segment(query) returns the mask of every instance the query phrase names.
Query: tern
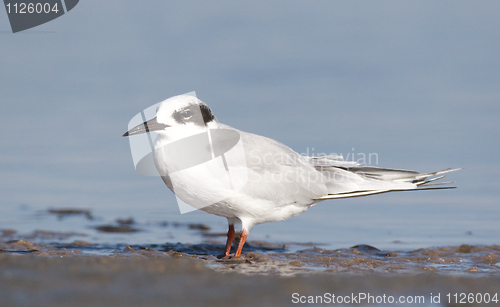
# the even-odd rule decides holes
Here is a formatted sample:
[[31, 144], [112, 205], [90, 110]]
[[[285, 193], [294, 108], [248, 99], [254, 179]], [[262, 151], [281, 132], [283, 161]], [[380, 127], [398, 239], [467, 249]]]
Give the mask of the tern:
[[396, 191], [439, 189], [455, 188], [448, 186], [434, 187], [440, 184], [449, 184], [454, 182], [434, 182], [444, 177], [442, 174], [458, 170], [448, 169], [430, 173], [421, 173], [414, 171], [359, 165], [356, 161], [346, 161], [339, 155], [309, 156], [301, 155], [282, 143], [266, 137], [238, 130], [218, 122], [209, 106], [194, 96], [178, 95], [167, 99], [160, 103], [155, 117], [127, 131], [123, 136], [131, 136], [152, 132], [157, 133], [153, 151], [154, 163], [163, 181], [176, 196], [186, 203], [205, 212], [227, 218], [228, 224], [227, 242], [222, 257], [229, 257], [235, 234], [234, 223], [241, 223], [240, 237], [234, 257], [240, 257], [248, 234], [254, 226], [262, 223], [284, 220], [303, 212], [323, 200], [364, 196]]

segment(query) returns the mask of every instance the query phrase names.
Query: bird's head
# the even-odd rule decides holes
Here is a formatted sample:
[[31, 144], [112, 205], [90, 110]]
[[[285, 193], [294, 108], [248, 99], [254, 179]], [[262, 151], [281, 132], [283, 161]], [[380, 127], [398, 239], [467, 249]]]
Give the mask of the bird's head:
[[169, 98], [161, 103], [154, 118], [135, 127], [126, 132], [123, 136], [129, 136], [153, 131], [157, 133], [161, 136], [171, 141], [179, 139], [206, 131], [206, 128], [217, 128], [217, 120], [209, 107], [203, 102], [195, 97], [187, 95], [180, 95]]

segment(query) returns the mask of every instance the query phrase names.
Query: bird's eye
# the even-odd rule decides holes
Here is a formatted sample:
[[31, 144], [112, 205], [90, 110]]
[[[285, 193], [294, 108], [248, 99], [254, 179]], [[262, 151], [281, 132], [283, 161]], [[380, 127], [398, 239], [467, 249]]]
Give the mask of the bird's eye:
[[188, 119], [192, 117], [192, 114], [190, 110], [186, 110], [182, 112], [181, 111], [181, 115], [183, 119]]

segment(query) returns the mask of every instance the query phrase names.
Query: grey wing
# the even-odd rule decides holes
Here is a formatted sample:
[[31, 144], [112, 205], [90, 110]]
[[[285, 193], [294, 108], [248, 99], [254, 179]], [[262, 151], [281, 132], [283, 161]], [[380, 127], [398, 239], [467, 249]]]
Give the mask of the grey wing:
[[[382, 168], [370, 166], [362, 166], [353, 161], [344, 161], [342, 156], [334, 155], [327, 156], [313, 157], [305, 157], [317, 170], [323, 173], [326, 177], [331, 178], [328, 185], [328, 195], [322, 197], [319, 199], [326, 199], [352, 197], [383, 193], [393, 191], [417, 190], [430, 189], [451, 188], [453, 187], [428, 187], [430, 186], [450, 184], [454, 182], [443, 182], [435, 183], [434, 181], [439, 180], [445, 176], [438, 176], [459, 169], [447, 169], [435, 172], [422, 174], [418, 172], [406, 170]], [[348, 182], [354, 183], [349, 186]]]
[[[241, 131], [221, 124], [221, 128], [239, 131], [245, 152], [246, 164], [249, 174], [248, 182], [242, 190], [249, 195], [283, 205], [294, 203], [305, 205], [309, 205], [316, 200], [362, 196], [388, 192], [421, 189], [434, 189], [427, 186], [436, 185], [433, 181], [445, 177], [439, 175], [459, 169], [448, 169], [436, 172], [423, 174], [413, 171], [363, 166], [351, 161], [344, 161], [341, 156], [308, 157], [300, 155], [284, 144], [269, 138]], [[439, 184], [447, 184], [450, 182], [443, 182]]]
[[328, 199], [354, 197], [371, 195], [395, 191], [422, 190], [433, 189], [444, 189], [455, 188], [450, 186], [440, 187], [430, 187], [430, 186], [451, 184], [455, 182], [443, 182], [435, 183], [434, 181], [441, 179], [446, 176], [442, 174], [458, 170], [460, 169], [446, 169], [435, 172], [422, 174], [418, 172], [405, 170], [381, 168], [366, 166], [345, 167], [321, 166], [317, 166], [317, 169], [326, 174], [334, 174], [340, 172], [347, 174], [354, 174], [364, 179], [357, 183], [358, 188], [349, 190], [340, 189], [334, 184], [328, 186], [328, 194], [318, 199]]
[[313, 202], [334, 195], [367, 190], [385, 190], [397, 186], [401, 188], [413, 188], [414, 184], [402, 183], [395, 183], [391, 181], [368, 178], [346, 168], [359, 165], [354, 162], [343, 161], [340, 156], [315, 157], [301, 156], [286, 145], [269, 138], [237, 130], [230, 127], [222, 127], [228, 129], [233, 129], [239, 132], [243, 145], [246, 157], [246, 166], [249, 174], [248, 181], [242, 191], [253, 197], [271, 201], [276, 204], [287, 205], [293, 203], [301, 205], [309, 205]]
[[243, 191], [252, 196], [258, 198], [271, 201], [277, 204], [287, 205], [293, 203], [300, 205], [310, 205], [316, 199], [327, 194], [326, 179], [321, 172], [320, 172], [303, 157], [285, 145], [272, 139], [250, 133], [239, 131], [245, 152], [249, 176], [248, 181], [243, 190]]

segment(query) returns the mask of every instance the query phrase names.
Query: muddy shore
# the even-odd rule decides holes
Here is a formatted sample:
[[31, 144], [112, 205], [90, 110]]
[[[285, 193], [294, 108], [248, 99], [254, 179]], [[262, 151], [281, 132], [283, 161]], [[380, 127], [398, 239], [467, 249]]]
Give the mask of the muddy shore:
[[[213, 306], [217, 305], [248, 306], [288, 306], [300, 301], [306, 302], [312, 299], [315, 303], [329, 303], [333, 295], [351, 298], [362, 305], [373, 304], [366, 300], [359, 301], [362, 293], [383, 299], [383, 297], [423, 299], [425, 304], [431, 303], [431, 296], [439, 295], [440, 305], [456, 305], [448, 303], [448, 292], [453, 302], [455, 293], [494, 294], [500, 292], [500, 246], [468, 246], [444, 247], [401, 252], [386, 252], [364, 245], [338, 250], [326, 250], [314, 247], [291, 253], [270, 250], [266, 252], [248, 251], [239, 258], [219, 259], [210, 251], [218, 249], [219, 245], [190, 245], [187, 251], [184, 245], [170, 245], [149, 247], [139, 246], [126, 246], [108, 255], [98, 255], [86, 249], [93, 244], [83, 241], [76, 241], [63, 247], [46, 244], [38, 244], [25, 239], [7, 240], [5, 231], [0, 248], [0, 306]], [[256, 250], [258, 241], [249, 245], [248, 250]]]
[[[393, 296], [397, 299], [401, 296], [423, 296], [426, 303], [430, 303], [430, 295], [440, 295], [441, 304], [445, 303], [447, 293], [499, 293], [500, 276], [446, 275], [432, 273], [408, 274], [382, 274], [378, 273], [360, 274], [333, 274], [323, 273], [298, 275], [291, 277], [240, 274], [236, 272], [217, 272], [204, 266], [201, 261], [171, 257], [76, 256], [44, 257], [42, 256], [1, 254], [0, 259], [0, 306], [226, 306], [286, 306], [293, 305], [294, 296], [323, 296], [327, 293], [343, 296], [359, 296], [360, 292], [374, 296]], [[365, 305], [368, 301], [360, 301]]]

